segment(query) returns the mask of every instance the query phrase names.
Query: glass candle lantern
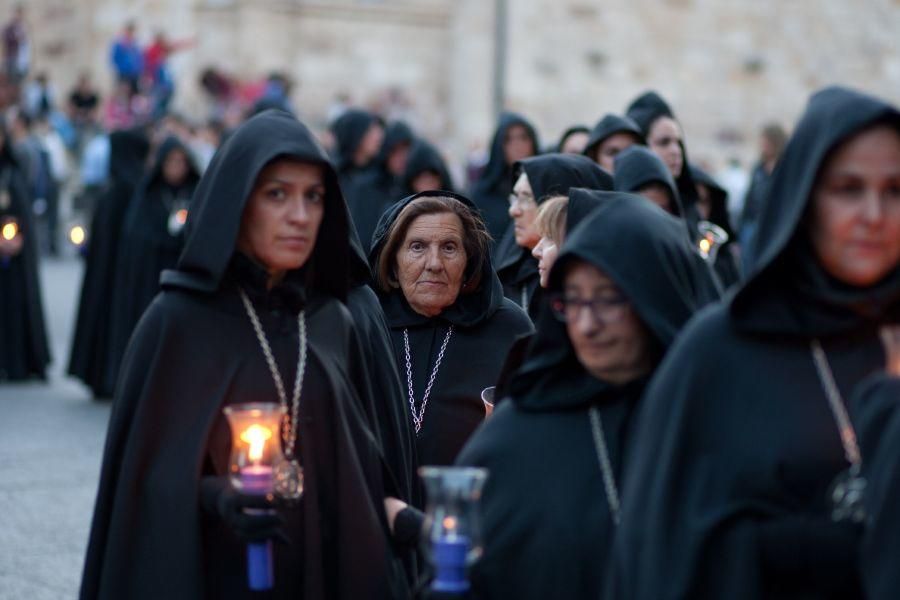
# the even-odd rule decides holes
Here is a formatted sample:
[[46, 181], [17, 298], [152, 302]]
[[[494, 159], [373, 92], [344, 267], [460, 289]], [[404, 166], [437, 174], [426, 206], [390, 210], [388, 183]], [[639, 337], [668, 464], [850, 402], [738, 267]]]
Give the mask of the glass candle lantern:
[[[280, 427], [286, 411], [281, 405], [272, 403], [253, 403], [227, 406], [223, 409], [232, 433], [232, 445], [229, 464], [230, 481], [233, 487], [247, 494], [267, 495], [274, 491], [274, 468], [282, 459]], [[252, 591], [270, 590], [274, 585], [273, 560], [273, 549], [271, 541], [248, 543], [247, 554], [248, 584]]]
[[481, 393], [481, 397], [485, 410], [485, 418], [489, 417], [493, 414], [495, 399], [495, 394], [496, 386], [489, 386], [491, 387], [484, 388]]
[[425, 485], [427, 495], [426, 514], [424, 533], [429, 559], [435, 568], [435, 577], [430, 588], [435, 592], [462, 593], [470, 588], [466, 569], [480, 558], [483, 550], [480, 528], [480, 502], [482, 490], [488, 475], [487, 469], [464, 467], [437, 467], [427, 466], [419, 469], [419, 474]]
[[707, 262], [711, 263], [715, 262], [719, 249], [729, 240], [729, 236], [725, 230], [709, 221], [699, 221], [698, 226], [700, 237], [697, 243], [699, 253]]

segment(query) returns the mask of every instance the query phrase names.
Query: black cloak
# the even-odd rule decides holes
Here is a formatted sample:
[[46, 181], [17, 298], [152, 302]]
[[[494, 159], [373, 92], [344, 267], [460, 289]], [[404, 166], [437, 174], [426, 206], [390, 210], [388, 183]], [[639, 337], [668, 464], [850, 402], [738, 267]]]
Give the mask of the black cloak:
[[807, 209], [819, 170], [832, 148], [877, 121], [900, 122], [900, 112], [881, 101], [847, 89], [832, 87], [813, 95], [774, 175], [770, 197], [760, 218], [759, 247], [745, 283], [728, 301], [702, 312], [690, 323], [666, 357], [645, 394], [638, 434], [640, 441], [624, 487], [622, 520], [613, 560], [614, 597], [657, 600], [668, 598], [851, 598], [860, 596], [856, 570], [858, 533], [853, 525], [831, 522], [827, 490], [836, 477], [848, 468], [838, 431], [812, 357], [811, 341], [819, 338], [842, 396], [848, 399], [855, 384], [883, 365], [884, 357], [877, 336], [877, 324], [900, 307], [900, 269], [870, 288], [847, 287], [828, 276], [815, 258], [806, 235]]
[[[645, 139], [649, 137], [649, 133], [656, 120], [662, 117], [668, 117], [677, 121], [677, 117], [663, 98], [657, 92], [649, 91], [636, 98], [629, 106], [626, 111], [626, 115], [639, 125]], [[697, 237], [696, 226], [699, 219], [696, 210], [697, 193], [689, 167], [690, 163], [685, 143], [681, 142], [683, 161], [682, 172], [676, 180], [676, 184], [682, 205], [682, 214], [689, 226], [693, 238]]]
[[[298, 446], [305, 473], [305, 493], [298, 507], [282, 508], [291, 545], [275, 547], [276, 597], [331, 598], [402, 598], [402, 578], [389, 551], [378, 448], [357, 409], [356, 393], [366, 380], [351, 317], [340, 303], [351, 281], [347, 213], [325, 153], [305, 127], [285, 112], [265, 111], [242, 125], [216, 154], [197, 191], [191, 233], [176, 269], [163, 273], [162, 290], [141, 320], [126, 354], [111, 417], [81, 592], [81, 598], [247, 598], [242, 544], [224, 525], [201, 510], [197, 489], [201, 476], [226, 474], [231, 436], [220, 410], [226, 404], [277, 399], [267, 364], [237, 293], [238, 285], [245, 289], [256, 307], [282, 374], [292, 373], [297, 357], [296, 313], [303, 307], [307, 312], [309, 356], [302, 397]], [[271, 161], [284, 155], [324, 165], [327, 185], [325, 213], [311, 258], [301, 270], [289, 272], [282, 283], [267, 291], [265, 270], [234, 249], [245, 204], [259, 172]]]
[[732, 226], [728, 210], [728, 193], [712, 176], [695, 164], [688, 165], [696, 185], [703, 185], [709, 190], [711, 202], [711, 212], [708, 220], [723, 229], [728, 236], [728, 242], [719, 249], [714, 266], [715, 271], [720, 281], [726, 289], [739, 282], [740, 278], [739, 258], [736, 253], [737, 236]]
[[524, 127], [533, 141], [535, 154], [539, 152], [540, 146], [538, 136], [532, 124], [522, 116], [515, 113], [506, 112], [501, 115], [491, 143], [489, 159], [479, 180], [473, 185], [471, 193], [472, 200], [478, 208], [496, 247], [509, 226], [510, 220], [508, 213], [509, 205], [509, 197], [512, 191], [513, 165], [507, 165], [504, 150], [505, 135], [511, 126], [520, 125]]
[[32, 215], [31, 204], [23, 174], [11, 148], [11, 140], [4, 128], [0, 128], [0, 191], [8, 200], [8, 206], [0, 206], [0, 226], [7, 219], [16, 219], [23, 244], [21, 251], [14, 257], [0, 257], [0, 339], [0, 380], [22, 380], [32, 378], [45, 378], [45, 370], [51, 359], [47, 340], [39, 278], [37, 232]]
[[356, 231], [366, 248], [370, 245], [374, 230], [383, 212], [396, 201], [405, 196], [396, 177], [387, 168], [388, 159], [392, 151], [404, 144], [411, 144], [416, 140], [412, 130], [405, 122], [395, 121], [386, 126], [384, 139], [379, 155], [372, 167], [365, 170], [348, 182], [345, 194]]
[[454, 190], [453, 182], [445, 162], [440, 152], [432, 144], [419, 138], [412, 146], [409, 153], [405, 170], [401, 180], [401, 197], [405, 197], [415, 193], [412, 188], [412, 182], [419, 175], [426, 172], [431, 172], [437, 175], [441, 181], [441, 190]]
[[[119, 366], [131, 335], [141, 316], [158, 292], [160, 273], [175, 266], [184, 243], [184, 231], [174, 234], [169, 231], [170, 212], [177, 205], [190, 206], [191, 198], [200, 176], [189, 149], [178, 138], [170, 137], [165, 140], [157, 150], [153, 164], [129, 203], [122, 228], [119, 244], [114, 287], [110, 305], [110, 339], [102, 388], [112, 390], [118, 379]], [[184, 182], [176, 188], [165, 182], [162, 172], [163, 164], [169, 154], [177, 150], [184, 152], [190, 168]]]
[[682, 216], [684, 211], [676, 184], [668, 168], [656, 154], [644, 146], [633, 146], [624, 150], [615, 157], [615, 187], [617, 191], [639, 194], [641, 189], [649, 184], [658, 183], [666, 187], [669, 192], [671, 206], [675, 215]]
[[[613, 177], [591, 160], [583, 156], [570, 154], [548, 154], [527, 159], [516, 163], [512, 180], [524, 171], [527, 175], [536, 201], [539, 205], [550, 196], [568, 194], [570, 188], [578, 187], [610, 191], [613, 187]], [[532, 255], [530, 250], [518, 245], [515, 240], [514, 229], [511, 222], [493, 256], [505, 296], [527, 310], [533, 295], [539, 284], [538, 261]]]
[[91, 221], [84, 276], [68, 370], [69, 374], [79, 378], [91, 388], [95, 397], [112, 397], [114, 381], [106, 381], [107, 359], [110, 352], [110, 321], [107, 311], [109, 299], [113, 296], [120, 237], [126, 210], [143, 173], [150, 142], [141, 130], [118, 130], [110, 134], [110, 186], [100, 197]]
[[[484, 419], [485, 409], [480, 396], [482, 390], [495, 384], [507, 353], [516, 338], [533, 330], [531, 322], [521, 309], [503, 297], [502, 287], [488, 257], [481, 264], [473, 267], [481, 270], [481, 280], [477, 289], [460, 295], [455, 304], [436, 317], [427, 317], [414, 312], [399, 289], [379, 293], [391, 333], [396, 358], [401, 371], [401, 381], [408, 384], [409, 374], [406, 370], [404, 331], [408, 332], [411, 360], [411, 382], [418, 410], [438, 353], [449, 326], [453, 325], [453, 332], [430, 394], [421, 430], [416, 437], [417, 458], [420, 465], [450, 465], [471, 433]], [[474, 211], [475, 207], [467, 198], [445, 191], [430, 191], [411, 196], [395, 204], [384, 216], [378, 226], [370, 255], [370, 264], [376, 265], [387, 238], [388, 231], [402, 210], [415, 199], [424, 197], [447, 196], [457, 199]], [[403, 398], [408, 402], [408, 391]]]
[[900, 571], [896, 568], [900, 553], [900, 525], [897, 521], [900, 502], [900, 412], [897, 408], [897, 400], [900, 396], [900, 378], [880, 374], [874, 376], [859, 386], [851, 402], [850, 412], [859, 440], [863, 466], [863, 475], [866, 479], [865, 503], [868, 519], [862, 545], [860, 566], [864, 590], [869, 600], [887, 600], [896, 598], [900, 585]]
[[590, 130], [584, 125], [574, 125], [565, 130], [561, 136], [553, 151], [559, 153], [563, 153], [563, 149], [566, 143], [571, 136], [578, 133], [585, 133], [589, 134]]
[[[505, 400], [465, 446], [457, 463], [488, 468], [490, 474], [481, 499], [486, 553], [474, 567], [473, 581], [480, 598], [600, 598], [615, 529], [593, 438], [589, 408], [598, 408], [613, 472], [618, 483], [627, 470], [626, 449], [632, 442], [633, 420], [647, 377], [616, 386], [592, 377], [580, 364], [562, 323], [555, 319], [545, 304], [535, 337], [534, 351], [511, 382], [511, 402]], [[697, 262], [680, 222], [664, 211], [629, 194], [596, 192], [600, 206], [572, 232], [551, 272], [550, 291], [561, 291], [566, 265], [576, 261], [591, 263], [613, 279], [647, 328], [661, 356], [681, 328], [702, 304], [710, 272]]]
[[354, 156], [359, 146], [370, 126], [375, 123], [380, 123], [380, 119], [375, 115], [365, 110], [352, 108], [347, 110], [337, 118], [330, 128], [335, 140], [335, 146], [333, 150], [334, 163], [337, 170], [340, 184], [346, 192], [352, 180], [362, 174], [369, 165], [355, 165]]
[[611, 114], [606, 114], [594, 127], [590, 134], [590, 137], [584, 151], [584, 155], [593, 160], [600, 144], [613, 135], [619, 133], [627, 133], [632, 134], [636, 137], [640, 144], [645, 144], [644, 133], [636, 122], [632, 118]]

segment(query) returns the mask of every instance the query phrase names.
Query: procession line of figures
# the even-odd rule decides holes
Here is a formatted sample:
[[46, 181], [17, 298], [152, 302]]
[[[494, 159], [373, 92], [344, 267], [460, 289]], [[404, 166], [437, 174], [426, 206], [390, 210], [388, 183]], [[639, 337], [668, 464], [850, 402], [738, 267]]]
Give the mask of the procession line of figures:
[[[469, 198], [454, 192], [439, 154], [404, 125], [381, 126], [373, 115], [351, 109], [333, 125], [337, 149], [331, 157], [293, 115], [272, 110], [253, 116], [228, 136], [201, 177], [177, 140], [161, 144], [148, 175], [135, 187], [149, 146], [140, 131], [113, 133], [113, 185], [96, 210], [71, 370], [113, 403], [81, 590], [81, 598], [404, 598], [420, 595], [429, 571], [419, 553], [423, 498], [416, 467], [455, 464], [488, 469], [481, 500], [483, 554], [468, 573], [474, 599], [897, 598], [900, 590], [900, 334], [900, 113], [895, 106], [856, 91], [833, 86], [813, 94], [762, 194], [752, 242], [738, 245], [721, 188], [688, 161], [681, 129], [670, 107], [652, 91], [639, 97], [623, 116], [607, 115], [587, 137], [583, 154], [542, 153], [533, 127], [519, 115], [502, 116], [484, 172]], [[8, 378], [41, 372], [46, 361], [31, 226], [10, 153], [3, 151], [4, 217], [16, 219], [17, 235], [0, 241], [1, 364]], [[283, 405], [282, 450], [303, 472], [300, 501], [236, 491], [228, 481], [232, 436], [223, 408], [263, 400]], [[264, 594], [247, 589], [244, 544], [275, 539], [275, 587]], [[487, 418], [481, 391], [494, 386], [496, 405]]]

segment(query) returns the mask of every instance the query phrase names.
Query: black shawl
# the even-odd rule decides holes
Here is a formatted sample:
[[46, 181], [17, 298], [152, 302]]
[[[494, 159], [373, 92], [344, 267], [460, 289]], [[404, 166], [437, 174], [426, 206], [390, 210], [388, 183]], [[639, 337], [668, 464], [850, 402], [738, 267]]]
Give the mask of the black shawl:
[[884, 363], [875, 329], [880, 321], [893, 315], [900, 304], [900, 269], [875, 286], [863, 289], [841, 285], [826, 275], [808, 247], [805, 216], [819, 170], [833, 148], [877, 121], [900, 122], [900, 112], [881, 101], [843, 88], [829, 88], [813, 95], [775, 173], [770, 199], [761, 215], [758, 251], [746, 282], [727, 302], [698, 314], [669, 352], [646, 392], [638, 433], [640, 441], [623, 494], [623, 516], [613, 563], [614, 596], [638, 599], [697, 598], [860, 598], [856, 569], [858, 533], [852, 525], [832, 523], [827, 497], [830, 484], [847, 466], [837, 427], [811, 355], [810, 340], [820, 339], [841, 395], [848, 399], [853, 386]]
[[[505, 401], [463, 449], [458, 463], [489, 468], [490, 475], [482, 497], [485, 555], [474, 568], [473, 580], [482, 598], [601, 598], [614, 527], [593, 438], [589, 408], [598, 409], [614, 477], [618, 483], [627, 470], [626, 449], [632, 443], [633, 419], [647, 378], [616, 386], [590, 376], [579, 363], [563, 325], [544, 308], [535, 338], [534, 350], [512, 381], [511, 402]], [[664, 352], [682, 326], [702, 304], [708, 270], [699, 265], [677, 219], [632, 195], [595, 192], [598, 206], [569, 236], [551, 273], [550, 290], [561, 291], [566, 266], [580, 260], [595, 266], [615, 281], [653, 337], [659, 352]]]
[[[326, 155], [306, 128], [287, 113], [268, 110], [243, 124], [217, 153], [198, 188], [189, 237], [176, 269], [163, 273], [162, 290], [142, 319], [126, 353], [111, 418], [81, 592], [81, 598], [249, 598], [243, 579], [243, 545], [219, 521], [200, 511], [198, 492], [200, 476], [225, 473], [230, 439], [220, 411], [225, 404], [275, 399], [274, 386], [260, 347], [237, 293], [237, 285], [246, 290], [256, 308], [282, 373], [292, 373], [297, 351], [296, 314], [303, 307], [307, 311], [309, 356], [301, 404], [298, 447], [305, 474], [305, 492], [300, 506], [283, 509], [292, 545], [275, 547], [276, 597], [292, 594], [308, 598], [393, 598], [402, 595], [402, 577], [390, 553], [382, 501], [384, 489], [379, 448], [361, 413], [358, 393], [365, 387], [366, 375], [351, 317], [337, 299], [345, 297], [350, 283], [347, 213]], [[282, 283], [267, 291], [265, 270], [234, 250], [244, 206], [259, 172], [271, 161], [284, 155], [326, 166], [325, 213], [314, 252], [303, 269], [287, 273]]]

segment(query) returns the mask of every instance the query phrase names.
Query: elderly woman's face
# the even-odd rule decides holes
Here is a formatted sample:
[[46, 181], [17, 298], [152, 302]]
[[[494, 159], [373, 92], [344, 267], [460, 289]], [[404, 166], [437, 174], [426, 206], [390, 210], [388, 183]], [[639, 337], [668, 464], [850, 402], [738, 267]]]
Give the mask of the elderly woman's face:
[[514, 224], [515, 242], [520, 246], [530, 250], [539, 242], [540, 236], [535, 223], [538, 209], [538, 205], [526, 173], [523, 171], [514, 185], [513, 192], [510, 198], [510, 205], [508, 212]]
[[653, 358], [651, 336], [629, 303], [611, 279], [591, 264], [579, 260], [568, 268], [564, 278], [562, 297], [554, 300], [553, 311], [565, 320], [568, 335], [580, 363], [593, 377], [618, 385], [626, 383], [650, 372], [653, 367]]
[[436, 316], [456, 301], [461, 289], [468, 257], [464, 247], [464, 233], [462, 223], [458, 216], [452, 213], [438, 213], [419, 216], [410, 225], [396, 255], [397, 277], [402, 293], [413, 310], [425, 316]]
[[897, 268], [900, 261], [900, 134], [893, 128], [881, 126], [860, 133], [837, 148], [819, 174], [813, 194], [810, 236], [817, 258], [829, 274], [846, 284], [862, 287], [873, 285]]
[[261, 264], [273, 275], [300, 268], [307, 262], [315, 246], [319, 228], [323, 219], [326, 193], [323, 168], [319, 165], [288, 159], [279, 159], [269, 164], [260, 172], [245, 208], [238, 240], [237, 248]]

